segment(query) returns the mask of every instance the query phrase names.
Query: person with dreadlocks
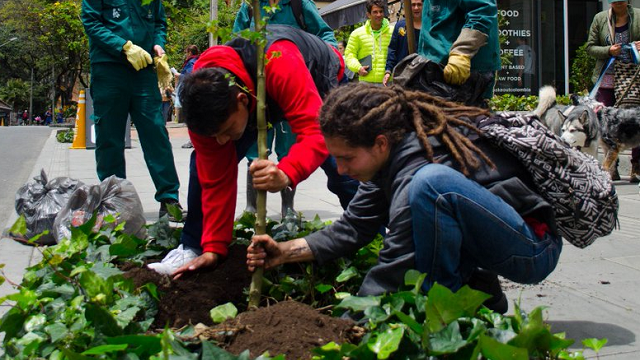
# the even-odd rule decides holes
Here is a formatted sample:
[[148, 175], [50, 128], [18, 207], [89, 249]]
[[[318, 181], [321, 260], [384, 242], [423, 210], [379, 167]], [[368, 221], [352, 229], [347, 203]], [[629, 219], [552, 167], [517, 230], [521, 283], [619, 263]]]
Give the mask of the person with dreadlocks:
[[416, 269], [427, 274], [424, 287], [425, 292], [436, 282], [455, 291], [465, 284], [493, 295], [484, 305], [501, 313], [507, 312], [508, 304], [499, 284], [496, 273], [518, 283], [536, 283], [547, 277], [557, 264], [563, 243], [556, 230], [553, 209], [535, 190], [527, 172], [517, 159], [491, 145], [474, 125], [474, 120], [488, 118], [489, 112], [483, 109], [455, 104], [422, 92], [408, 90], [395, 86], [385, 88], [357, 82], [338, 88], [329, 94], [320, 112], [320, 125], [329, 153], [335, 157], [339, 172], [361, 181], [358, 191], [341, 218], [322, 230], [302, 238], [276, 243], [267, 235], [254, 236], [247, 254], [247, 264], [251, 271], [258, 266], [269, 268], [285, 263], [316, 260], [320, 264], [353, 253], [373, 240], [380, 225], [386, 226], [388, 231], [376, 265], [368, 271], [358, 293], [359, 297], [399, 290], [407, 270]]

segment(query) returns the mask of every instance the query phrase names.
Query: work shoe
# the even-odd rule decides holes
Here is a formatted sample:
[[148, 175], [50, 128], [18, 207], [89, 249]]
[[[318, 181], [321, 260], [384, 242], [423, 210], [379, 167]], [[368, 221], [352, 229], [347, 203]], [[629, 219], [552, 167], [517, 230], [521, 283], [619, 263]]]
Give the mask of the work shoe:
[[467, 281], [467, 285], [473, 289], [481, 291], [493, 296], [483, 303], [484, 306], [497, 313], [504, 314], [508, 311], [508, 302], [506, 296], [502, 290], [497, 274], [484, 269], [476, 268]]
[[609, 170], [609, 173], [612, 181], [616, 181], [621, 179], [618, 171], [617, 167], [614, 168]]
[[[186, 220], [187, 212], [183, 209], [181, 205], [177, 200], [170, 199], [161, 201], [160, 205], [159, 214], [159, 219], [166, 215], [168, 216], [168, 220], [174, 222], [183, 222]], [[181, 218], [179, 219], [174, 216], [168, 211], [167, 204], [175, 206], [180, 210], [181, 214]]]
[[630, 178], [629, 182], [632, 183], [640, 183], [640, 164], [637, 162], [632, 162], [632, 165], [630, 174]]
[[281, 216], [283, 220], [289, 213], [297, 214], [294, 208], [294, 203], [295, 189], [288, 187], [284, 188], [286, 189], [281, 190], [281, 201], [282, 199], [281, 208]]
[[147, 267], [163, 275], [171, 275], [179, 268], [188, 263], [199, 256], [200, 252], [193, 248], [187, 247], [181, 244], [175, 249], [170, 251], [161, 262], [147, 264]]

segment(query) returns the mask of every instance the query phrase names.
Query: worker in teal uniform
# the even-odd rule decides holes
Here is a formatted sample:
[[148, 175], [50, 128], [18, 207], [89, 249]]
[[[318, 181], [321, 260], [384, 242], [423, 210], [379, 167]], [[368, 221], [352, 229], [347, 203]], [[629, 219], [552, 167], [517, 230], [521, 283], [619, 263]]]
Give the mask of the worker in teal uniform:
[[[314, 2], [310, 0], [260, 0], [261, 17], [269, 17], [268, 24], [286, 25], [303, 30], [308, 33], [315, 35], [333, 47], [337, 49], [338, 47], [333, 31], [320, 15]], [[287, 156], [290, 148], [297, 140], [287, 121], [281, 121], [268, 130], [267, 147], [270, 154], [274, 143], [278, 161]], [[248, 165], [247, 170], [247, 198], [245, 211], [255, 213], [256, 210], [257, 193], [253, 186], [253, 180], [249, 169], [252, 163], [258, 156], [257, 144], [254, 144], [247, 152]], [[245, 29], [254, 28], [253, 10], [246, 2], [242, 2], [241, 6], [236, 16], [233, 27], [233, 33], [239, 33]], [[281, 191], [281, 213], [282, 219], [290, 212], [295, 213], [294, 206], [295, 189], [287, 187]], [[271, 6], [277, 6], [274, 12], [268, 14], [265, 8]]]
[[81, 18], [90, 44], [91, 82], [91, 94], [93, 101], [96, 138], [96, 157], [98, 178], [102, 180], [112, 175], [126, 179], [125, 152], [125, 133], [127, 118], [129, 114], [138, 133], [145, 160], [156, 189], [155, 199], [161, 203], [159, 216], [166, 214], [166, 204], [180, 205], [178, 195], [179, 183], [170, 142], [161, 111], [161, 98], [158, 88], [159, 84], [170, 84], [172, 79], [164, 50], [166, 39], [166, 18], [161, 0], [154, 0], [143, 6], [141, 0], [83, 0]]
[[501, 68], [497, 18], [498, 7], [495, 0], [455, 0], [451, 1], [431, 0], [425, 0], [423, 8], [422, 23], [418, 48], [417, 52], [428, 59], [446, 65], [444, 69], [444, 78], [447, 83], [458, 85], [463, 85], [469, 77], [471, 72], [477, 72], [493, 78], [483, 95], [484, 99], [491, 99], [495, 82], [495, 72]]

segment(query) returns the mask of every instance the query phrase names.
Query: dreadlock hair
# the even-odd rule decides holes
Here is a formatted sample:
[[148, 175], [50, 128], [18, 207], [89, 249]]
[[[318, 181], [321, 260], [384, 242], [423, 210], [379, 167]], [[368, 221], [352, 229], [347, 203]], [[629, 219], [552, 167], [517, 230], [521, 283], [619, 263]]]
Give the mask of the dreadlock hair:
[[210, 136], [216, 134], [221, 126], [238, 107], [236, 99], [242, 85], [238, 86], [231, 81], [240, 82], [237, 78], [232, 79], [231, 73], [225, 69], [217, 67], [199, 69], [188, 75], [183, 79], [179, 96], [182, 106], [181, 117], [190, 131], [205, 136]]
[[435, 136], [443, 143], [459, 165], [462, 173], [469, 177], [469, 169], [476, 169], [481, 165], [477, 155], [490, 166], [495, 167], [490, 159], [464, 135], [459, 132], [458, 127], [467, 128], [477, 133], [482, 133], [479, 129], [469, 123], [467, 119], [489, 114], [488, 110], [447, 101], [424, 92], [405, 89], [399, 86], [381, 87], [361, 82], [348, 84], [335, 89], [326, 97], [320, 113], [320, 126], [324, 136], [342, 138], [350, 147], [373, 147], [376, 136], [383, 134], [388, 138], [392, 147], [400, 142], [406, 134], [415, 131], [425, 150], [427, 159], [433, 162], [433, 150], [428, 140], [428, 136]]

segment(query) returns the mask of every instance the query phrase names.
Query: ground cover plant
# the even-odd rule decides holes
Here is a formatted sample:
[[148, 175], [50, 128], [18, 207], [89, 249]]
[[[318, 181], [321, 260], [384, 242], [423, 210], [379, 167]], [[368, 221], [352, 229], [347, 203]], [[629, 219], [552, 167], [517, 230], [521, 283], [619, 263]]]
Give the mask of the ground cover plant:
[[[0, 299], [13, 305], [0, 322], [0, 332], [4, 333], [2, 359], [270, 359], [265, 351], [279, 359], [331, 359], [419, 359], [436, 358], [461, 359], [584, 359], [582, 353], [566, 350], [573, 341], [553, 332], [543, 320], [543, 307], [528, 313], [518, 306], [513, 316], [501, 316], [481, 306], [487, 295], [466, 287], [455, 293], [436, 284], [426, 295], [420, 290], [424, 275], [410, 271], [405, 278], [406, 288], [398, 292], [375, 297], [354, 297], [361, 276], [374, 262], [381, 244], [380, 238], [351, 258], [322, 268], [309, 264], [290, 265], [266, 273], [261, 308], [246, 312], [249, 275], [244, 266], [244, 250], [252, 232], [253, 215], [246, 214], [235, 223], [236, 243], [231, 247], [229, 258], [216, 269], [197, 273], [176, 281], [149, 271], [142, 266], [150, 260], [161, 258], [167, 250], [176, 246], [180, 231], [163, 219], [149, 227], [149, 239], [139, 239], [123, 233], [123, 225], [112, 226], [116, 219], [107, 216], [104, 228], [95, 232], [93, 220], [72, 230], [72, 236], [55, 246], [39, 248], [43, 261], [28, 269], [21, 283], [13, 283], [17, 292]], [[304, 221], [291, 217], [280, 223], [268, 222], [267, 229], [275, 238], [283, 240], [318, 230], [326, 224], [319, 219]], [[607, 340], [589, 339], [583, 346], [597, 352]], [[24, 221], [18, 220], [11, 232], [24, 232]], [[350, 318], [336, 318], [347, 312]]]

